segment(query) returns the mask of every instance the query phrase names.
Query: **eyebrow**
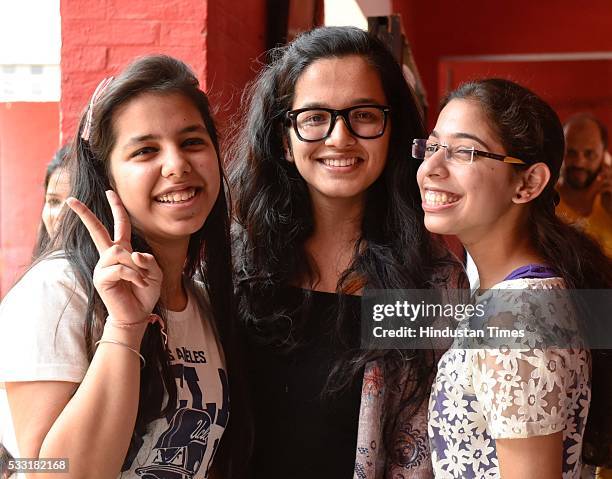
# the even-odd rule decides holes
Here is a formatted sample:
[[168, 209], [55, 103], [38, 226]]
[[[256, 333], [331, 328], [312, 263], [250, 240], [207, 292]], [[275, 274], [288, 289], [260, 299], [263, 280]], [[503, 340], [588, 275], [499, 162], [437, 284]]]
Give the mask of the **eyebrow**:
[[[460, 139], [470, 139], [475, 141], [479, 143], [484, 147], [487, 149], [490, 149], [486, 142], [477, 136], [472, 134], [460, 132], [459, 132], [449, 135], [453, 138]], [[438, 134], [434, 129], [429, 136], [435, 136], [433, 137], [439, 138]]]
[[179, 134], [187, 133], [192, 132], [198, 132], [207, 133], [207, 130], [204, 126], [200, 124], [195, 124], [186, 127], [179, 131]]
[[[148, 134], [134, 137], [129, 140], [124, 147], [124, 150], [136, 144], [153, 140], [157, 140], [161, 137], [158, 135]], [[199, 124], [194, 124], [186, 127], [177, 132], [178, 136], [179, 135], [187, 133], [196, 132], [207, 133], [207, 129], [203, 125]]]
[[[351, 101], [350, 105], [355, 106], [363, 104], [373, 104], [380, 105], [384, 104], [375, 99], [371, 98], [358, 98]], [[302, 108], [329, 108], [328, 104], [320, 102], [309, 102], [299, 107]]]

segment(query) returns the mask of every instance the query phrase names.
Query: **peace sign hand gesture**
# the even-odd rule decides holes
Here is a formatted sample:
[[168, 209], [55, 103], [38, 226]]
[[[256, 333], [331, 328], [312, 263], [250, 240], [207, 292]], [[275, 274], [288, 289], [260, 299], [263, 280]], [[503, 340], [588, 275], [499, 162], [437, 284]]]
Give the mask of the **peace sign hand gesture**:
[[110, 205], [114, 221], [114, 240], [104, 226], [89, 208], [75, 198], [70, 198], [65, 202], [79, 217], [88, 231], [101, 257], [94, 270], [93, 283], [108, 311], [109, 315], [117, 326], [138, 323], [146, 324], [148, 316], [152, 311], [160, 296], [162, 277], [162, 272], [152, 254], [133, 252], [131, 245], [131, 224], [127, 213], [118, 195], [110, 189], [106, 193]]

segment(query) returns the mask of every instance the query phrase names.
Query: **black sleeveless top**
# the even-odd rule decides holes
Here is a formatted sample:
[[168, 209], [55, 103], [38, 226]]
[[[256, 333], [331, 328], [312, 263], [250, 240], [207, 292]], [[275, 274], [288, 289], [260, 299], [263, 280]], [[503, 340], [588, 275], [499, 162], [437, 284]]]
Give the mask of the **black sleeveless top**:
[[[252, 477], [258, 479], [288, 478], [297, 479], [352, 478], [354, 471], [362, 376], [343, 391], [330, 395], [321, 395], [335, 361], [351, 347], [359, 347], [360, 296], [345, 296], [343, 314], [348, 314], [355, 326], [350, 345], [342, 345], [334, 329], [340, 301], [338, 294], [311, 291], [309, 301], [304, 305], [306, 292], [301, 289], [287, 286], [278, 291], [271, 300], [281, 304], [288, 312], [287, 325], [294, 324], [290, 329], [299, 346], [290, 349], [276, 345], [264, 344], [253, 330], [246, 331], [249, 341], [247, 365], [255, 428], [255, 443], [253, 459]], [[293, 323], [300, 314], [303, 327], [299, 328]]]

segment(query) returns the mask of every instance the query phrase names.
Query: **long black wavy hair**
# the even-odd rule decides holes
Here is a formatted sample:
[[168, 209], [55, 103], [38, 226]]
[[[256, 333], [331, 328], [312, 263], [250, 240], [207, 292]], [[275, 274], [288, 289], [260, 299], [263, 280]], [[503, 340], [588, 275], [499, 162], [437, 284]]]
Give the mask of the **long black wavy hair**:
[[[232, 400], [232, 419], [226, 430], [218, 455], [226, 471], [232, 466], [228, 450], [235, 450], [238, 437], [235, 428], [241, 413], [242, 390], [241, 369], [237, 365], [239, 351], [235, 345], [235, 303], [233, 293], [231, 245], [229, 231], [230, 213], [227, 183], [223, 172], [217, 132], [206, 94], [200, 90], [198, 80], [188, 66], [179, 60], [163, 55], [154, 55], [137, 59], [112, 81], [93, 106], [90, 135], [88, 141], [81, 137], [86, 121], [87, 111], [83, 114], [68, 165], [71, 182], [71, 194], [88, 206], [109, 231], [113, 231], [113, 216], [104, 192], [113, 185], [109, 169], [110, 155], [115, 144], [114, 115], [122, 106], [144, 93], [165, 94], [179, 93], [190, 100], [200, 113], [217, 155], [221, 182], [219, 194], [208, 217], [200, 229], [191, 235], [183, 274], [188, 279], [201, 281], [209, 299], [213, 322], [225, 354]], [[141, 352], [147, 362], [141, 372], [139, 404], [134, 434], [125, 462], [130, 463], [137, 453], [148, 425], [151, 421], [164, 416], [177, 405], [177, 388], [158, 325], [148, 327], [142, 341]], [[70, 210], [63, 216], [58, 235], [43, 255], [58, 249], [62, 250], [76, 273], [88, 299], [84, 334], [89, 358], [94, 355], [94, 343], [100, 339], [106, 315], [105, 307], [92, 282], [93, 272], [99, 256], [95, 246], [81, 220]], [[143, 236], [133, 228], [131, 242], [134, 250], [153, 253]], [[165, 318], [166, 314], [164, 306], [159, 301], [153, 311]], [[164, 394], [169, 396], [164, 407]]]
[[533, 246], [542, 257], [564, 280], [568, 288], [581, 289], [612, 288], [612, 260], [605, 255], [597, 242], [578, 229], [562, 221], [555, 213], [555, 207], [560, 199], [555, 187], [558, 180], [564, 155], [565, 143], [562, 125], [556, 113], [548, 104], [527, 88], [505, 79], [486, 79], [465, 83], [447, 95], [441, 103], [441, 109], [454, 99], [475, 101], [487, 116], [490, 125], [504, 147], [507, 154], [521, 159], [529, 165], [539, 162], [545, 163], [551, 171], [551, 178], [542, 193], [530, 203], [529, 214], [530, 232]]
[[[411, 159], [411, 139], [424, 137], [425, 132], [422, 118], [412, 92], [404, 78], [401, 67], [380, 41], [363, 30], [351, 27], [321, 27], [300, 35], [291, 44], [270, 52], [270, 62], [246, 91], [243, 116], [230, 151], [230, 182], [235, 200], [237, 287], [240, 319], [245, 322], [247, 330], [257, 331], [263, 341], [291, 348], [300, 341], [287, 336], [286, 319], [290, 314], [273, 299], [280, 288], [305, 277], [315, 283], [317, 275], [303, 245], [313, 231], [313, 215], [307, 185], [292, 162], [286, 161], [283, 141], [289, 133], [285, 115], [292, 105], [296, 84], [301, 74], [317, 60], [333, 57], [361, 56], [378, 72], [389, 107], [391, 130], [388, 155], [383, 172], [367, 191], [360, 236], [354, 246], [351, 264], [338, 280], [337, 293], [349, 293], [362, 288], [382, 289], [431, 288], [445, 253], [424, 228], [422, 207], [416, 177], [418, 161]], [[374, 359], [383, 359], [391, 385], [393, 375], [403, 370], [408, 361], [419, 388], [412, 395], [415, 406], [428, 394], [432, 364], [427, 351], [369, 350], [354, 347], [333, 366], [326, 389], [333, 392], [341, 390], [355, 380], [360, 380], [364, 365]], [[359, 325], [345, 313], [341, 305], [336, 322], [337, 337], [345, 344], [351, 344]], [[306, 315], [296, 315], [291, 326], [292, 332], [301, 330]], [[310, 292], [305, 292], [305, 305], [309, 300]]]

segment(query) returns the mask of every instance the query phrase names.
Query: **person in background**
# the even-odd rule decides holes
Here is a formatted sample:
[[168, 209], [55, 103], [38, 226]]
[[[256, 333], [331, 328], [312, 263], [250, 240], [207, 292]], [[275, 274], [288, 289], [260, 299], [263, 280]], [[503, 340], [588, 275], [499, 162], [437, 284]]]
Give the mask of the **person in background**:
[[608, 143], [608, 133], [604, 124], [593, 115], [583, 113], [570, 117], [564, 126], [566, 148], [561, 177], [558, 185], [561, 201], [557, 208], [557, 213], [568, 221], [582, 226], [586, 232], [599, 241], [608, 255], [612, 257], [612, 167], [607, 149]]
[[57, 150], [52, 160], [47, 167], [44, 182], [44, 188], [45, 194], [42, 215], [42, 220], [40, 225], [34, 250], [33, 258], [37, 258], [47, 246], [51, 237], [55, 234], [58, 217], [70, 192], [70, 180], [68, 171], [65, 166], [65, 162], [71, 145], [67, 144]]
[[[608, 130], [601, 120], [592, 114], [580, 113], [569, 118], [564, 125], [564, 132], [566, 144], [565, 156], [558, 188], [561, 199], [556, 211], [565, 220], [578, 225], [599, 242], [608, 256], [612, 258], [612, 160], [608, 151]], [[612, 428], [608, 410], [609, 401], [612, 396], [611, 384], [597, 379], [609, 374], [612, 361], [612, 351], [595, 351], [593, 359], [594, 372], [592, 411], [587, 430], [586, 460], [596, 463], [605, 463], [608, 467], [597, 467], [596, 479], [612, 479]], [[589, 457], [592, 451], [599, 451], [595, 457]]]
[[[57, 229], [59, 215], [70, 192], [70, 183], [69, 174], [65, 164], [70, 145], [66, 144], [57, 150], [51, 161], [47, 166], [44, 181], [44, 204], [37, 236], [32, 258], [34, 262], [42, 253], [46, 249]], [[14, 459], [3, 443], [2, 431], [0, 428], [0, 479], [9, 478], [8, 461]], [[10, 422], [8, 406], [4, 389], [4, 385], [0, 383], [0, 402], [4, 403], [0, 407], [0, 424]]]

